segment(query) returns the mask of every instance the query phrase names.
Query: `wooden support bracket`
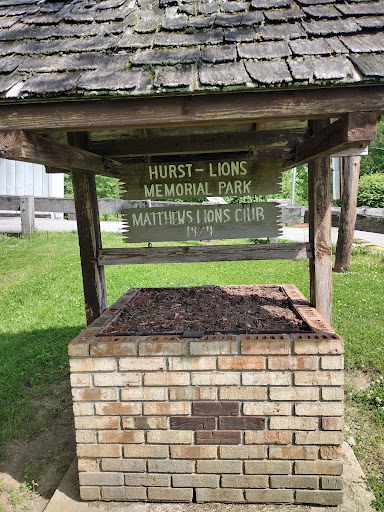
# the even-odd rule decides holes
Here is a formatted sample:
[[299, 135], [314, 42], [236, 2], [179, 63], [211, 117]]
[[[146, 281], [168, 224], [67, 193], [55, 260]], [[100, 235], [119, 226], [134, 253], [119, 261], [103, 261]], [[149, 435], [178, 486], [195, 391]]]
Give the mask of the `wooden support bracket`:
[[360, 149], [376, 138], [377, 134], [377, 126], [378, 116], [376, 112], [359, 112], [345, 114], [339, 119], [300, 143], [295, 149], [293, 158], [283, 163], [284, 170], [295, 167], [314, 160], [346, 151], [351, 148], [356, 148]]

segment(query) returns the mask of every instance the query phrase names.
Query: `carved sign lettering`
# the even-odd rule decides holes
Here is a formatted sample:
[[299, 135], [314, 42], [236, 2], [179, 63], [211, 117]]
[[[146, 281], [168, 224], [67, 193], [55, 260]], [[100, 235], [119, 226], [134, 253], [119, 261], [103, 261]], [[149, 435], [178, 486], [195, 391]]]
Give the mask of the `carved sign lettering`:
[[124, 241], [129, 243], [146, 242], [227, 239], [270, 237], [277, 237], [281, 232], [277, 224], [281, 210], [277, 207], [277, 203], [267, 202], [230, 204], [219, 205], [183, 206], [152, 208], [133, 208], [123, 211], [123, 217], [125, 222]]

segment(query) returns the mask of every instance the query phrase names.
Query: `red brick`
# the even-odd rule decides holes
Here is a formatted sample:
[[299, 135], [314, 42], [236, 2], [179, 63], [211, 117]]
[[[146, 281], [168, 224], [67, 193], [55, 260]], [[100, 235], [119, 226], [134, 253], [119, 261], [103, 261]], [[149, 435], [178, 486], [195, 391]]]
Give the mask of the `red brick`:
[[214, 417], [196, 417], [176, 416], [172, 416], [170, 420], [171, 429], [176, 430], [210, 430], [215, 429], [216, 421]]
[[218, 431], [215, 430], [211, 431], [196, 431], [196, 444], [240, 444], [241, 440], [241, 432], [237, 431]]
[[232, 356], [234, 357], [227, 356], [218, 357], [218, 368], [221, 370], [254, 370], [265, 369], [266, 365], [266, 358], [262, 357], [252, 356]]
[[258, 416], [242, 416], [238, 417], [230, 416], [223, 416], [219, 418], [219, 429], [226, 430], [263, 430], [265, 427], [265, 418]]
[[239, 413], [239, 402], [225, 401], [222, 402], [218, 401], [214, 401], [212, 402], [209, 401], [205, 402], [192, 402], [192, 414], [197, 415], [206, 415], [210, 416], [215, 415], [223, 415], [227, 416], [232, 415], [237, 416]]
[[319, 313], [315, 308], [307, 306], [301, 306], [297, 305], [296, 308], [299, 314], [306, 322], [310, 326], [313, 331], [318, 332], [328, 332], [333, 333], [334, 329], [325, 320]]

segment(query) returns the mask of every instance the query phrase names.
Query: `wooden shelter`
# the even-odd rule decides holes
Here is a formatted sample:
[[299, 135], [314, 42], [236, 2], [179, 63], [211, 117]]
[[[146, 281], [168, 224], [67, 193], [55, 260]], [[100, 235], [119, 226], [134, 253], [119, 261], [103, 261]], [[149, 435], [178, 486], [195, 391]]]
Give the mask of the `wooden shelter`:
[[[378, 117], [384, 112], [384, 0], [378, 0], [206, 0], [90, 0], [68, 1], [42, 0], [0, 0], [0, 157], [44, 164], [52, 171], [72, 172], [77, 214], [87, 320], [91, 323], [106, 307], [104, 265], [113, 264], [280, 258], [310, 258], [311, 301], [326, 320], [331, 321], [331, 265], [330, 154], [356, 154], [375, 137]], [[256, 159], [261, 169], [287, 169], [309, 161], [310, 244], [148, 248], [102, 249], [94, 177], [98, 174], [120, 178], [145, 164], [224, 159]]]

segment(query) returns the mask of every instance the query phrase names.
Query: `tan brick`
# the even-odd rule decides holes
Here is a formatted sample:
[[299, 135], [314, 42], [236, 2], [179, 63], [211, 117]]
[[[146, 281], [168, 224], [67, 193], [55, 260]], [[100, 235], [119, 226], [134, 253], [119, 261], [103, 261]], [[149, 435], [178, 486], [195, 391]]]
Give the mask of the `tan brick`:
[[334, 334], [329, 335], [317, 334], [307, 334], [309, 335], [301, 334], [297, 334], [292, 336], [294, 340], [294, 354], [342, 354], [344, 350], [344, 345], [342, 339], [338, 336]]
[[108, 371], [112, 371], [116, 370], [116, 362], [115, 358], [70, 358], [70, 368], [71, 372], [87, 372]]
[[245, 386], [230, 386], [226, 387], [224, 386], [219, 388], [219, 400], [265, 400], [267, 399], [267, 387]]
[[68, 348], [68, 352], [69, 356], [74, 357], [84, 357], [89, 356], [89, 345], [90, 341], [94, 338], [95, 334], [94, 332], [85, 330], [81, 333], [69, 343]]
[[259, 490], [245, 490], [246, 501], [253, 503], [294, 503], [294, 491], [286, 489], [261, 489]]
[[223, 385], [240, 385], [240, 374], [233, 372], [208, 372], [204, 373], [196, 372], [191, 374], [191, 381], [192, 385], [202, 386]]
[[307, 385], [316, 386], [334, 386], [343, 385], [344, 377], [343, 372], [337, 371], [334, 372], [330, 371], [308, 372], [302, 371], [304, 372], [296, 372], [294, 375], [294, 379], [295, 385], [302, 386], [309, 386]]
[[170, 480], [170, 475], [162, 474], [157, 474], [143, 473], [145, 474], [137, 473], [130, 474], [125, 474], [125, 485], [130, 486], [138, 486], [161, 487], [166, 487], [170, 486], [171, 478]]
[[[85, 471], [95, 472], [100, 470], [100, 459], [94, 459], [88, 458], [82, 459], [78, 458], [78, 472]], [[113, 460], [115, 459], [110, 459]]]
[[216, 369], [216, 357], [170, 357], [168, 363], [170, 371], [181, 371], [212, 370]]
[[102, 445], [98, 444], [93, 445], [89, 444], [77, 444], [77, 455], [79, 458], [84, 457], [104, 457], [115, 458], [121, 457], [121, 446], [116, 444], [109, 445], [105, 444]]
[[316, 460], [318, 457], [319, 450], [318, 446], [271, 446], [269, 450], [269, 455], [270, 459], [282, 459], [295, 460], [299, 459]]
[[70, 375], [71, 386], [74, 387], [90, 387], [92, 384], [92, 375], [89, 373], [74, 373]]
[[154, 372], [150, 373], [144, 373], [144, 386], [185, 386], [190, 385], [190, 374], [187, 372]]
[[96, 415], [107, 415], [111, 416], [116, 415], [138, 415], [142, 413], [141, 407], [141, 403], [137, 403], [133, 402], [134, 403], [124, 402], [116, 402], [112, 403], [95, 403]]
[[290, 342], [288, 336], [283, 334], [269, 335], [260, 334], [260, 335], [240, 335], [241, 349], [241, 353], [244, 354], [266, 355], [273, 354], [281, 354], [288, 355], [290, 352]]
[[102, 373], [94, 375], [94, 380], [95, 386], [117, 387], [130, 386], [140, 386], [141, 382], [141, 377], [140, 373], [135, 372], [127, 373]]
[[99, 341], [98, 339], [90, 344], [90, 353], [91, 357], [108, 356], [122, 356], [137, 355], [137, 345], [136, 341], [126, 341], [123, 339], [118, 338], [117, 342], [115, 338], [110, 341]]
[[310, 402], [300, 402], [295, 404], [295, 411], [296, 415], [303, 416], [313, 416], [317, 415], [322, 416], [341, 416], [343, 413], [343, 403], [327, 402], [320, 403]]
[[193, 444], [194, 433], [193, 431], [183, 430], [178, 431], [172, 430], [161, 430], [157, 431], [155, 430], [151, 430], [147, 432], [147, 442], [150, 443], [163, 444], [161, 443], [170, 444]]
[[124, 481], [124, 476], [122, 473], [104, 472], [94, 472], [96, 473], [88, 472], [80, 472], [79, 475], [79, 481], [80, 485], [123, 485]]
[[321, 359], [321, 368], [325, 370], [340, 370], [344, 369], [344, 360], [343, 356], [322, 356]]
[[125, 487], [121, 485], [122, 486], [103, 486], [102, 489], [102, 494], [103, 500], [125, 500], [126, 498], [126, 489]]
[[229, 336], [227, 340], [205, 341], [190, 341], [190, 354], [199, 356], [229, 354], [238, 354], [237, 342], [235, 336]]
[[223, 475], [221, 479], [221, 486], [225, 488], [225, 487], [236, 488], [264, 488], [269, 486], [269, 476], [241, 475]]
[[125, 500], [130, 501], [145, 501], [147, 498], [147, 488], [143, 487], [136, 487], [132, 486], [132, 487], [125, 488]]
[[235, 446], [219, 446], [220, 459], [241, 459], [243, 460], [248, 459], [262, 459], [266, 458], [267, 454], [267, 450], [266, 446], [239, 445]]
[[319, 358], [315, 356], [283, 356], [279, 357], [268, 357], [268, 368], [272, 370], [317, 370], [319, 365]]
[[155, 336], [153, 337], [149, 337], [145, 340], [139, 342], [139, 356], [164, 355], [179, 356], [186, 355], [186, 340], [180, 340], [174, 337], [170, 336], [170, 337], [163, 336], [159, 337]]
[[325, 505], [332, 506], [341, 504], [343, 501], [343, 491], [331, 491], [311, 490], [313, 491], [305, 490], [298, 490], [296, 493], [296, 502], [301, 503], [319, 505]]
[[[320, 449], [320, 454], [322, 459], [342, 459], [342, 449], [341, 445], [337, 445], [333, 446], [332, 445], [328, 446], [321, 446]], [[339, 432], [329, 432], [327, 433], [332, 433], [339, 434]], [[342, 438], [342, 433], [340, 433], [340, 437]]]
[[342, 477], [321, 477], [321, 489], [339, 490], [343, 489], [343, 481]]
[[174, 387], [169, 388], [169, 396], [170, 400], [217, 400], [217, 388], [212, 386], [202, 386], [196, 387]]
[[270, 486], [273, 488], [303, 489], [319, 489], [319, 478], [315, 476], [286, 475], [284, 476], [270, 476]]
[[94, 486], [80, 486], [80, 496], [82, 500], [87, 501], [96, 500], [100, 500], [101, 498], [101, 491], [100, 487]]
[[281, 431], [276, 430], [272, 431], [245, 431], [245, 444], [287, 444], [291, 443], [292, 439], [292, 432], [285, 430]]
[[75, 402], [77, 403], [73, 403], [73, 408], [74, 416], [85, 416], [94, 415], [94, 405], [93, 403]]
[[236, 473], [242, 473], [242, 462], [239, 460], [198, 460], [196, 470], [197, 473], [217, 474]]
[[191, 413], [191, 406], [190, 402], [178, 402], [144, 402], [143, 407], [144, 415], [187, 415]]
[[172, 483], [173, 487], [190, 487], [194, 488], [198, 487], [211, 488], [219, 488], [219, 475], [209, 475], [187, 474], [177, 474], [172, 476]]
[[164, 416], [153, 417], [147, 416], [141, 416], [137, 417], [122, 417], [122, 425], [123, 429], [168, 429], [168, 418]]
[[131, 445], [124, 445], [123, 447], [124, 457], [129, 458], [137, 458], [141, 459], [150, 458], [167, 458], [169, 455], [169, 447], [164, 445], [143, 445], [133, 444]]
[[196, 499], [197, 503], [210, 502], [240, 503], [244, 501], [243, 491], [240, 489], [222, 489], [196, 488]]
[[336, 461], [320, 460], [315, 461], [299, 461], [295, 462], [295, 474], [320, 475], [341, 475], [342, 473], [343, 466], [342, 462]]
[[344, 398], [344, 392], [342, 388], [340, 387], [323, 387], [321, 390], [321, 394], [322, 400], [331, 401], [342, 401]]
[[148, 460], [148, 472], [153, 473], [166, 473], [170, 474], [177, 473], [193, 473], [195, 469], [195, 461], [187, 460]]
[[99, 443], [144, 443], [145, 439], [144, 438], [144, 431], [118, 431], [108, 430], [106, 431], [98, 431], [98, 439]]
[[193, 498], [193, 488], [175, 488], [152, 487], [148, 487], [148, 500], [167, 502], [191, 502]]
[[313, 431], [309, 432], [304, 431], [300, 432], [295, 432], [295, 443], [300, 445], [301, 444], [312, 444], [329, 445], [337, 445], [343, 443], [343, 433], [336, 431]]
[[140, 387], [131, 387], [133, 388], [121, 389], [121, 399], [129, 401], [162, 401], [167, 400], [167, 388], [163, 387], [150, 387], [146, 388]]
[[343, 430], [344, 428], [344, 419], [341, 417], [323, 417], [321, 420], [322, 429], [325, 430]]
[[291, 384], [291, 374], [288, 372], [273, 372], [270, 371], [266, 372], [257, 372], [255, 373], [251, 372], [247, 372], [242, 374], [242, 384], [246, 386], [248, 385], [252, 386], [275, 385], [273, 386], [281, 385], [285, 386]]
[[292, 405], [288, 402], [245, 402], [243, 405], [243, 411], [244, 415], [292, 415]]
[[96, 432], [92, 430], [76, 430], [76, 442], [79, 443], [96, 443], [97, 441], [96, 436]]
[[102, 459], [101, 466], [103, 471], [127, 472], [145, 472], [146, 468], [146, 464], [145, 460], [135, 460], [113, 459]]
[[120, 426], [120, 418], [117, 416], [80, 416], [75, 418], [75, 428], [78, 429], [88, 430], [95, 429], [118, 429]]
[[319, 425], [319, 421], [317, 417], [307, 417], [285, 416], [274, 416], [270, 418], [269, 424], [269, 428], [272, 430], [278, 429], [285, 430], [317, 430]]
[[258, 356], [222, 356], [218, 358], [218, 366], [219, 370], [260, 370], [266, 368], [266, 358]]
[[113, 388], [73, 388], [72, 391], [72, 396], [74, 401], [110, 401], [118, 399], [118, 391]]
[[[259, 474], [263, 475], [270, 474], [283, 474], [287, 475], [292, 473], [292, 463], [287, 461], [278, 461], [272, 460], [262, 461], [256, 460], [258, 461], [244, 461], [246, 475], [247, 474]], [[273, 447], [269, 448], [272, 449]]]
[[171, 445], [170, 447], [171, 457], [175, 459], [215, 459], [217, 456], [217, 446], [183, 446]]
[[316, 387], [283, 387], [270, 387], [270, 400], [288, 400], [292, 401], [301, 400], [319, 400], [319, 389]]
[[149, 357], [145, 358], [141, 357], [123, 357], [119, 359], [119, 369], [125, 371], [157, 371], [166, 369], [166, 361], [165, 357]]

